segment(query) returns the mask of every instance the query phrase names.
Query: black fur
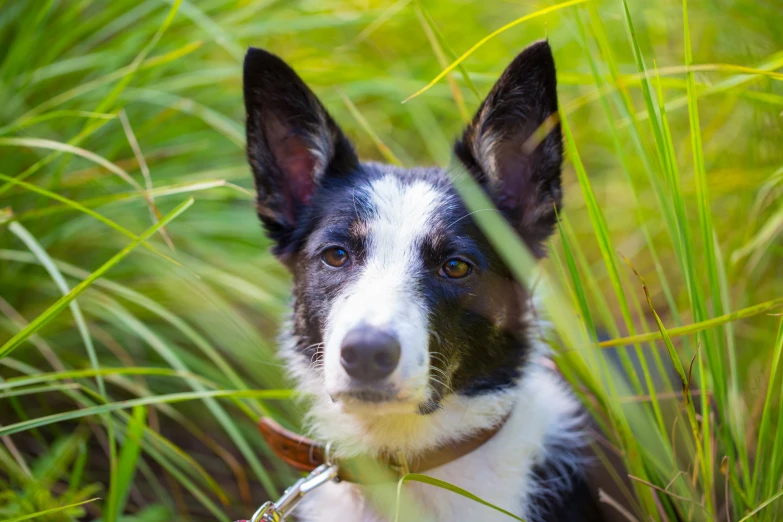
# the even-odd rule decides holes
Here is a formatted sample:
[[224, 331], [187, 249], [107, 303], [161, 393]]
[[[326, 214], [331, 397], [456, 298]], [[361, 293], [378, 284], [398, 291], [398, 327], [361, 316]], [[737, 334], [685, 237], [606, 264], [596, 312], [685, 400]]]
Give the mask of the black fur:
[[[546, 461], [534, 468], [533, 473], [540, 489], [529, 501], [529, 512], [536, 514], [536, 520], [543, 522], [601, 522], [605, 520], [593, 493], [594, 489], [589, 486], [585, 477], [579, 469], [566, 470], [564, 475], [562, 468]], [[567, 486], [563, 487], [564, 482]]]

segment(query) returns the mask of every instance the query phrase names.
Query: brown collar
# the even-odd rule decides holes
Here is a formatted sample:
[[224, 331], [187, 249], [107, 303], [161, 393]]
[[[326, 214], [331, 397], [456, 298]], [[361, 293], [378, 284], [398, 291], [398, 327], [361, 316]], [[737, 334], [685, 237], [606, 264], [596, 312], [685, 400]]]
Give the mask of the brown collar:
[[[372, 484], [400, 477], [407, 473], [421, 473], [444, 465], [470, 453], [477, 449], [495, 435], [505, 424], [508, 414], [495, 426], [481, 430], [469, 438], [424, 453], [410, 462], [405, 462], [404, 456], [389, 455], [376, 458], [354, 458], [347, 460], [338, 459], [338, 479], [361, 484]], [[275, 454], [291, 466], [301, 471], [310, 472], [326, 461], [326, 449], [324, 445], [313, 440], [289, 431], [270, 418], [264, 417], [258, 421], [259, 428], [268, 445]]]

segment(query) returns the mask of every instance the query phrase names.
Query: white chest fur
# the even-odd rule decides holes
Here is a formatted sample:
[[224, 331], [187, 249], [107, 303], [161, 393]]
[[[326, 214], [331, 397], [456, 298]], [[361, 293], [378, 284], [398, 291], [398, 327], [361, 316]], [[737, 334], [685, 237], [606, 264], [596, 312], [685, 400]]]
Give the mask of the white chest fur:
[[[513, 400], [511, 414], [502, 429], [478, 449], [441, 467], [428, 471], [427, 475], [456, 485], [491, 503], [528, 520], [535, 520], [535, 513], [530, 512], [528, 498], [537, 486], [530, 474], [534, 465], [546, 459], [564, 467], [576, 465], [568, 454], [558, 455], [553, 448], [564, 443], [572, 446], [581, 443], [578, 429], [578, 405], [550, 371], [534, 366], [511, 395], [505, 391], [502, 397], [495, 395], [456, 400], [444, 406], [442, 426], [447, 430], [451, 423], [458, 433], [460, 416], [468, 424], [475, 424], [477, 418], [495, 416], [498, 404]], [[298, 513], [302, 522], [385, 522], [390, 519], [378, 514], [379, 510], [362, 487], [346, 483], [330, 483], [308, 497]], [[510, 518], [485, 506], [446, 490], [422, 483], [408, 482], [403, 487], [405, 505], [414, 505], [423, 520], [438, 522], [481, 521], [504, 521]], [[321, 424], [327, 419], [314, 415], [321, 431], [332, 431]], [[351, 438], [344, 424], [333, 428]], [[384, 491], [393, 501], [395, 487], [391, 486]], [[441, 432], [437, 438], [448, 437], [449, 433]], [[561, 444], [551, 445], [553, 438]]]

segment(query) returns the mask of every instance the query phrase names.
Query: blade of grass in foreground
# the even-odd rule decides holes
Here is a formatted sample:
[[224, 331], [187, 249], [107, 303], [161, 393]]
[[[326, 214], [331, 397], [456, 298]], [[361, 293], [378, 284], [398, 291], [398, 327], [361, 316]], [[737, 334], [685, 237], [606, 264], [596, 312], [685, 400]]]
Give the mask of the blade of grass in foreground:
[[[567, 118], [563, 115], [561, 121], [568, 155], [575, 169], [602, 258], [616, 297], [627, 330], [633, 335], [635, 331], [633, 319], [615, 259], [616, 253], [603, 212], [598, 204], [593, 188], [582, 162]], [[650, 408], [640, 404], [635, 414], [646, 418], [650, 425], [658, 428], [657, 438], [662, 438], [668, 433], [647, 358], [639, 343], [632, 345], [644, 380], [644, 388], [637, 374], [638, 372], [630, 358], [628, 348], [622, 347], [616, 351], [624, 371], [624, 376], [629, 380], [634, 392], [641, 395], [645, 389], [650, 398]], [[604, 374], [612, 384], [613, 377], [605, 370]], [[604, 354], [595, 354], [600, 360]]]
[[[15, 220], [22, 222], [68, 211], [72, 209], [81, 211], [81, 206], [87, 209], [113, 203], [121, 203], [144, 197], [144, 194], [136, 192], [123, 192], [115, 194], [90, 198], [77, 201], [70, 200], [62, 205], [49, 205], [43, 208], [39, 208], [22, 211], [14, 215]], [[153, 197], [161, 197], [182, 194], [190, 194], [195, 192], [211, 190], [217, 188], [227, 188], [251, 199], [255, 196], [248, 190], [225, 180], [218, 179], [203, 181], [189, 182], [157, 187], [146, 193]], [[48, 194], [57, 194], [53, 191]], [[73, 206], [74, 202], [79, 208]], [[1, 180], [7, 177], [0, 177]]]
[[[565, 262], [570, 279], [570, 287], [573, 288], [575, 305], [581, 311], [582, 321], [587, 330], [587, 335], [594, 344], [598, 341], [598, 334], [586, 296], [585, 286], [579, 273], [574, 258], [574, 254], [571, 243], [565, 231], [565, 221], [564, 216], [558, 214], [558, 225]], [[617, 402], [619, 397], [615, 381], [606, 365], [606, 358], [596, 350], [585, 350], [584, 358], [594, 375], [605, 375], [604, 379], [608, 393], [609, 400]], [[562, 267], [561, 261], [555, 259], [555, 263], [562, 271], [565, 279], [565, 271]], [[600, 425], [604, 424], [602, 415], [594, 415]], [[553, 258], [556, 258], [556, 250], [552, 249]], [[585, 403], [590, 404], [589, 398]], [[603, 425], [602, 430], [607, 428]], [[589, 280], [593, 279], [589, 276]], [[614, 421], [610, 418], [610, 422]]]
[[[620, 72], [620, 66], [612, 49], [609, 38], [595, 4], [587, 3], [586, 8], [590, 21], [589, 27], [598, 46], [605, 65], [609, 72], [608, 76], [611, 98], [620, 115], [631, 122], [628, 128], [632, 144], [636, 152], [635, 158], [641, 161], [644, 172], [654, 192], [660, 214], [664, 219], [668, 229], [671, 243], [674, 249], [682, 272], [685, 272], [680, 251], [680, 244], [677, 240], [677, 227], [673, 207], [660, 175], [653, 167], [653, 161], [646, 145], [647, 139], [642, 133], [641, 127], [635, 116], [634, 102], [626, 86], [624, 77]], [[669, 287], [667, 274], [659, 266], [661, 262], [655, 262], [664, 291]], [[617, 126], [608, 106], [606, 109], [613, 137], [618, 134]], [[673, 298], [669, 298], [670, 311], [675, 317], [675, 321], [679, 320], [679, 311]], [[652, 245], [652, 239], [647, 239], [652, 259], [659, 258], [656, 254], [657, 249]], [[640, 74], [639, 82], [648, 82], [647, 74]], [[588, 63], [593, 64], [592, 53], [588, 52]], [[632, 189], [636, 185], [631, 182], [631, 172], [627, 171]], [[642, 233], [648, 235], [646, 226], [642, 226]], [[642, 214], [641, 218], [645, 223], [649, 220]], [[577, 19], [578, 25], [582, 27], [581, 19]], [[646, 88], [646, 84], [642, 83], [642, 89]], [[620, 158], [626, 158], [621, 153]]]
[[[128, 237], [135, 240], [138, 236], [115, 222], [88, 208], [77, 202], [64, 197], [56, 193], [0, 173], [0, 180], [4, 180], [9, 183], [13, 184], [63, 203], [72, 208], [88, 215], [107, 225]], [[154, 246], [145, 242], [141, 245], [177, 266], [182, 266], [179, 262], [156, 249]]]
[[[559, 353], [566, 363], [565, 370], [577, 375], [584, 386], [596, 391], [596, 398], [610, 417], [621, 446], [625, 453], [630, 472], [647, 477], [641, 451], [625, 416], [617, 403], [609, 400], [600, 391], [605, 387], [588, 368], [581, 352], [590, 346], [580, 327], [575, 326], [573, 311], [546, 274], [537, 269], [535, 261], [507, 220], [496, 211], [484, 212], [480, 210], [496, 210], [491, 200], [456, 158], [451, 164], [448, 171], [455, 188], [467, 206], [478, 226], [494, 246], [517, 280], [528, 288], [533, 288], [537, 285], [546, 287], [542, 294], [549, 317], [561, 339], [564, 349]], [[636, 490], [645, 508], [652, 513], [656, 512], [654, 500], [648, 489]]]
[[609, 331], [610, 337], [621, 337], [616, 323], [616, 319], [604, 295], [603, 290], [596, 276], [595, 271], [588, 260], [584, 250], [580, 244], [567, 216], [563, 214], [560, 217], [560, 223], [563, 234], [564, 246], [567, 242], [575, 259], [580, 280], [585, 287], [586, 294], [592, 297], [591, 305], [597, 318], [596, 324], [600, 324]]
[[[707, 319], [706, 307], [697, 277], [696, 258], [688, 226], [688, 222], [672, 135], [665, 110], [665, 101], [659, 85], [657, 104], [656, 106], [650, 79], [645, 78], [642, 82], [644, 98], [649, 112], [660, 164], [665, 173], [670, 197], [673, 203], [676, 226], [672, 239], [679, 244], [678, 256], [683, 272], [693, 315], [696, 321], [702, 321]], [[704, 361], [711, 374], [715, 400], [719, 411], [726, 411], [724, 373], [716, 344], [716, 337], [710, 330], [696, 335], [704, 357], [697, 357], [698, 381], [701, 393], [702, 411], [708, 411], [709, 407], [706, 387], [709, 378]], [[715, 498], [712, 486], [714, 481], [713, 442], [710, 416], [705, 414], [702, 418], [701, 430], [695, 430], [695, 434], [701, 434], [702, 438], [699, 442], [701, 463], [699, 470], [705, 495], [707, 513], [715, 514]], [[622, 0], [622, 6], [630, 43], [633, 49], [637, 67], [640, 73], [646, 74], [646, 69], [632, 20], [627, 0]], [[724, 443], [730, 444], [725, 438], [725, 430], [720, 428], [716, 431]]]
[[36, 512], [34, 513], [6, 520], [3, 522], [21, 522], [27, 520], [41, 519], [43, 517], [57, 513], [73, 509], [80, 506], [99, 500], [101, 499], [98, 497], [80, 502]]
[[[48, 114], [53, 114], [48, 110], [88, 93], [102, 86], [122, 78], [134, 72], [132, 66], [126, 66], [105, 76], [81, 84], [68, 91], [47, 99], [38, 106], [31, 109], [8, 126], [0, 127], [0, 135], [5, 135], [28, 125], [31, 120], [44, 117]], [[140, 66], [139, 70], [151, 69], [171, 62], [199, 49], [204, 43], [200, 41], [195, 41], [168, 53], [148, 59]], [[4, 193], [7, 187], [3, 185], [0, 189], [0, 196]]]
[[[36, 256], [47, 271], [63, 295], [68, 295], [69, 290], [67, 282], [47, 252], [29, 232], [18, 222], [12, 222], [8, 228], [25, 243], [32, 253]], [[73, 299], [69, 304], [78, 331], [86, 350], [91, 367], [97, 371], [100, 367], [91, 335], [82, 311], [77, 301]], [[104, 415], [102, 419], [106, 426], [108, 442], [110, 463], [110, 489], [114, 490], [117, 479], [117, 468], [115, 434], [114, 425], [109, 415]], [[108, 402], [110, 400], [107, 394], [105, 384], [102, 376], [96, 374], [96, 380], [99, 392], [104, 401]], [[113, 522], [113, 518], [108, 521]]]
[[[774, 402], [776, 398], [783, 405], [780, 385], [776, 386], [776, 382], [781, 371], [781, 360], [783, 360], [783, 316], [779, 323], [776, 342], [771, 355], [771, 362], [770, 373], [757, 437], [753, 477], [749, 488], [752, 493], [758, 493], [770, 495], [774, 488], [778, 487], [775, 481], [767, 480], [765, 485], [762, 471], [767, 465], [769, 471], [776, 473], [777, 461], [781, 456], [778, 451], [780, 444], [780, 432], [775, 433], [774, 421]], [[768, 447], [770, 438], [773, 443], [773, 448]], [[777, 419], [778, 424], [782, 419]], [[760, 491], [763, 487], [765, 491]]]
[[[204, 468], [195, 457], [161, 434], [145, 424], [140, 427], [150, 442], [142, 443], [141, 448], [167, 469], [173, 468], [175, 464], [193, 478], [216, 494], [225, 506], [228, 502], [228, 498], [218, 482]], [[101, 398], [88, 388], [82, 387], [80, 395], [72, 395], [73, 399], [84, 408], [89, 408], [103, 406], [110, 406], [117, 403], [103, 403]], [[117, 418], [121, 419], [127, 428], [132, 419], [131, 415], [121, 409], [114, 408], [113, 412]], [[166, 412], [168, 403], [157, 403], [161, 411]], [[145, 395], [141, 398], [153, 399], [154, 395]], [[118, 431], [120, 440], [124, 440], [122, 431]], [[99, 401], [99, 406], [95, 404], [94, 400]], [[139, 405], [130, 405], [134, 407]]]
[[[148, 43], [136, 56], [130, 65], [124, 68], [119, 80], [111, 91], [92, 112], [104, 113], [109, 112], [117, 99], [140, 69], [148, 55], [157, 44], [176, 16], [182, 0], [172, 0], [172, 6], [164, 20]], [[104, 125], [107, 120], [89, 120], [77, 136], [68, 141], [68, 146], [76, 146]], [[19, 175], [17, 179], [25, 179], [59, 157], [60, 151], [55, 151], [35, 163]], [[10, 189], [11, 185], [7, 183], [0, 187], [0, 196]], [[36, 114], [34, 109], [21, 117], [22, 121], [32, 113]], [[195, 50], [198, 46], [191, 46], [189, 50]], [[50, 102], [55, 99], [51, 97]]]
[[[575, 18], [585, 57], [590, 67], [610, 131], [610, 135], [622, 170], [626, 177], [627, 183], [631, 191], [633, 207], [635, 211], [638, 226], [644, 238], [646, 247], [655, 266], [663, 292], [666, 297], [669, 308], [675, 317], [679, 316], [674, 298], [671, 291], [667, 276], [663, 268], [649, 229], [648, 220], [643, 213], [639, 194], [640, 190], [634, 178], [629, 156], [622, 145], [623, 141], [618, 131], [606, 93], [606, 87], [596, 59], [595, 53], [591, 52], [580, 9], [575, 12]], [[655, 350], [653, 350], [655, 362], [660, 365], [661, 359]], [[639, 306], [635, 294], [631, 293], [638, 311]], [[617, 65], [608, 67], [613, 73], [617, 73]], [[600, 32], [600, 28], [592, 26], [593, 31]], [[639, 317], [644, 323], [644, 315], [640, 313]], [[607, 56], [605, 61], [611, 61], [613, 57]], [[631, 131], [635, 132], [638, 128], [632, 127]], [[609, 45], [605, 41], [603, 45]]]
[[[630, 189], [637, 222], [650, 256], [654, 263], [664, 293], [670, 308], [675, 317], [679, 317], [667, 276], [662, 266], [648, 226], [648, 219], [644, 216], [640, 202], [639, 189], [633, 175], [630, 160], [624, 148], [605, 92], [604, 83], [595, 55], [601, 54], [591, 52], [589, 42], [582, 19], [582, 9], [574, 11], [579, 37], [597, 89], [600, 94], [600, 101], [605, 113], [613, 144]], [[605, 37], [600, 27], [591, 26], [612, 75], [619, 74], [618, 68]], [[635, 292], [629, 294], [642, 328], [648, 329], [645, 314]], [[658, 349], [650, 343], [649, 351], [660, 375], [665, 375], [664, 365]], [[658, 427], [663, 437], [667, 432], [662, 423], [657, 399], [654, 392], [651, 396], [653, 409], [658, 419]], [[597, 298], [600, 306], [603, 299], [601, 291], [592, 292]], [[614, 328], [614, 321], [611, 316], [603, 321]], [[648, 389], [655, 390], [646, 374], [645, 378]], [[668, 379], [663, 389], [671, 391]], [[635, 134], [635, 143], [641, 143], [641, 138]], [[592, 277], [588, 269], [588, 283], [592, 283]], [[632, 127], [631, 131], [636, 132], [638, 127]], [[613, 257], [615, 253], [614, 247], [610, 252]], [[646, 167], [650, 163], [643, 160]], [[649, 167], [645, 168], [650, 176]], [[643, 147], [641, 157], [644, 158]], [[588, 9], [594, 8], [591, 4]]]
[[[155, 301], [146, 296], [127, 287], [106, 279], [99, 279], [94, 283], [98, 287], [103, 288], [116, 295], [128, 300], [134, 304], [143, 308], [163, 320], [182, 333], [189, 342], [206, 356], [210, 364], [214, 365], [236, 389], [250, 389], [244, 381], [232, 368], [219, 352], [218, 349], [180, 317]], [[0, 259], [29, 263], [37, 263], [36, 259], [28, 253], [8, 250], [0, 250]], [[59, 269], [68, 276], [84, 279], [90, 276], [90, 273], [72, 265], [59, 261], [55, 261]], [[262, 403], [256, 401], [254, 410], [256, 416], [269, 414]], [[204, 380], [194, 375], [191, 379]], [[104, 304], [99, 310], [106, 311]]]
[[[106, 367], [95, 369], [85, 369], [36, 374], [34, 377], [24, 376], [7, 379], [0, 382], [0, 391], [19, 387], [28, 386], [44, 382], [59, 381], [83, 378], [85, 377], [127, 375], [140, 376], [158, 376], [175, 377], [204, 380], [204, 382], [208, 382], [203, 378], [191, 373], [169, 368], [155, 367]], [[1, 365], [12, 358], [8, 358], [0, 361]]]
[[[667, 329], [667, 335], [671, 338], [693, 334], [711, 328], [723, 325], [730, 322], [758, 315], [783, 305], [783, 297], [781, 297], [725, 314], [721, 316], [679, 327]], [[604, 348], [625, 345], [636, 342], [643, 342], [657, 340], [661, 337], [659, 332], [649, 332], [629, 337], [624, 337], [600, 342], [599, 346]]]
[[[232, 441], [244, 456], [270, 496], [274, 497], [279, 494], [272, 478], [265, 469], [239, 429], [231, 415], [214, 398], [204, 398], [205, 404], [218, 422], [230, 437]], [[178, 370], [185, 372], [189, 370], [170, 346], [161, 337], [157, 335], [141, 321], [117, 303], [108, 302], [101, 309], [110, 312], [128, 327], [129, 331], [134, 332], [164, 359], [169, 365]], [[194, 379], [185, 379], [195, 392], [203, 392], [207, 389], [202, 383]]]
[[762, 503], [756, 508], [741, 519], [737, 522], [745, 522], [749, 520], [760, 511], [765, 508], [770, 504], [783, 496], [783, 491], [779, 491], [779, 492], [766, 500]]
[[102, 166], [122, 179], [140, 192], [144, 192], [144, 189], [122, 168], [102, 157], [88, 150], [69, 144], [47, 139], [37, 138], [26, 138], [4, 137], [0, 139], [0, 146], [11, 146], [50, 149], [60, 152], [65, 152], [80, 156], [92, 162]]
[[582, 3], [588, 0], [571, 0], [539, 10], [521, 17], [505, 25], [483, 38], [453, 62], [433, 79], [430, 83], [401, 102], [405, 103], [427, 91], [439, 81], [457, 67], [474, 52], [491, 39], [513, 27], [527, 21], [559, 10], [568, 7]]
[[[725, 274], [720, 273], [723, 266], [723, 259], [718, 259], [708, 191], [699, 117], [696, 86], [693, 70], [687, 72], [687, 86], [688, 108], [692, 145], [694, 174], [699, 222], [705, 258], [706, 271], [713, 317], [724, 314], [723, 290], [721, 286], [721, 275], [725, 280]], [[711, 365], [712, 378], [721, 382], [729, 381], [725, 386], [717, 386], [718, 393], [725, 393], [724, 404], [736, 404], [740, 402], [739, 380], [734, 343], [727, 340], [730, 330], [716, 329], [714, 335], [717, 350], [726, 350], [728, 357], [728, 366], [723, 362], [723, 357], [718, 357]], [[724, 428], [731, 442], [726, 449], [732, 457], [739, 457], [742, 463], [740, 467], [746, 483], [749, 483], [749, 458], [742, 428], [736, 422], [726, 422]], [[693, 62], [687, 0], [683, 0], [684, 45], [685, 51], [685, 66], [689, 68]]]
[[389, 146], [385, 144], [374, 130], [367, 120], [351, 100], [345, 94], [342, 90], [338, 88], [337, 92], [352, 115], [371, 139], [383, 157], [391, 164], [399, 166], [403, 164]]
[[30, 336], [50, 321], [90, 286], [96, 280], [117, 264], [144, 241], [156, 233], [158, 229], [172, 221], [186, 210], [193, 204], [194, 200], [190, 197], [173, 210], [108, 261], [49, 308], [3, 345], [0, 349], [0, 358], [4, 357]]
[[214, 391], [176, 393], [146, 397], [83, 408], [82, 409], [36, 418], [5, 426], [0, 427], [0, 436], [10, 435], [35, 428], [69, 420], [140, 406], [159, 404], [167, 404], [206, 398], [219, 398], [223, 397], [230, 398], [255, 397], [270, 400], [289, 400], [296, 394], [291, 390], [212, 390]]
[[[672, 363], [681, 381], [683, 402], [696, 447], [696, 458], [700, 460], [695, 463], [693, 467], [699, 467], [699, 461], [704, 468], [705, 450], [703, 444], [696, 412], [691, 391], [691, 374], [686, 372], [679, 355], [673, 345], [662, 322], [653, 305], [646, 283], [642, 277], [633, 267], [627, 259], [624, 259], [631, 269], [641, 282], [643, 291], [650, 310], [653, 316], [663, 338]], [[701, 504], [694, 499], [694, 503]], [[711, 514], [707, 506], [707, 513]], [[698, 352], [696, 357], [699, 357]]]
[[569, 275], [571, 278], [571, 283], [575, 293], [576, 303], [581, 311], [582, 321], [587, 328], [590, 339], [594, 342], [598, 342], [598, 336], [590, 308], [586, 297], [586, 293], [576, 266], [572, 249], [569, 240], [565, 234], [562, 217], [558, 215], [558, 229]]
[[[154, 201], [147, 191], [132, 178], [124, 169], [102, 157], [94, 153], [81, 148], [51, 140], [34, 138], [0, 138], [0, 146], [4, 145], [28, 147], [39, 147], [74, 154], [82, 157], [100, 165], [121, 178], [143, 195], [153, 217], [159, 218], [160, 214], [159, 209], [155, 206]], [[161, 234], [165, 239], [169, 239], [164, 227], [160, 229]], [[140, 162], [139, 165], [143, 167], [144, 163]]]
[[128, 423], [125, 439], [120, 450], [117, 466], [117, 478], [111, 485], [106, 507], [104, 511], [104, 521], [111, 522], [118, 520], [123, 513], [136, 472], [137, 465], [141, 452], [141, 448], [146, 418], [146, 409], [141, 406], [136, 406]]
[[[434, 53], [440, 67], [445, 68], [448, 64], [443, 47], [447, 46], [442, 34], [438, 31], [434, 21], [424, 7], [420, 1], [417, 1], [415, 7], [417, 17]], [[453, 76], [449, 73], [446, 77], [452, 96], [462, 119], [463, 123], [467, 123], [471, 117], [464, 102], [464, 99], [457, 83]], [[481, 98], [475, 86], [472, 82], [467, 72], [461, 63], [458, 68], [465, 82], [471, 89], [479, 101]], [[457, 57], [451, 53], [450, 59], [453, 60]]]
[[504, 509], [501, 508], [459, 487], [452, 484], [426, 475], [414, 473], [408, 473], [399, 480], [397, 490], [397, 498], [395, 516], [395, 522], [398, 522], [400, 507], [401, 490], [402, 486], [405, 482], [414, 481], [434, 486], [451, 492], [481, 504], [496, 511], [506, 515], [512, 519], [525, 522], [525, 520]]
[[[227, 504], [226, 495], [210, 475], [189, 455], [164, 436], [146, 426], [144, 426], [145, 435], [151, 438], [152, 444], [143, 444], [143, 449], [169, 473], [205, 507], [219, 519], [226, 519], [225, 514], [208, 498], [199, 485], [190, 480], [189, 476], [193, 478], [216, 494], [223, 502]], [[81, 385], [79, 390], [62, 389], [62, 392], [83, 408], [95, 407], [95, 400], [102, 401], [101, 397], [92, 390]], [[9, 356], [1, 362], [21, 373], [31, 376], [36, 376], [41, 373], [34, 368], [14, 360]], [[130, 415], [121, 410], [115, 410], [116, 415], [127, 424], [130, 420]], [[150, 483], [154, 483], [156, 479], [145, 472], [145, 477]], [[148, 470], [144, 462], [140, 460], [140, 467], [142, 471]], [[14, 365], [8, 364], [13, 361]], [[121, 430], [118, 434], [123, 435]]]
[[[577, 174], [578, 181], [587, 207], [589, 216], [603, 260], [625, 323], [626, 328], [633, 336], [635, 329], [629, 306], [620, 279], [614, 257], [616, 250], [613, 245], [608, 230], [608, 226], [596, 199], [593, 189], [582, 162], [567, 120], [563, 114], [561, 120], [567, 152]], [[626, 350], [621, 348], [618, 353], [626, 374], [630, 379], [636, 393], [642, 393], [643, 388]], [[650, 383], [651, 379], [644, 355], [641, 351], [641, 347], [637, 344], [634, 346], [644, 374], [647, 385], [653, 399], [653, 403], [657, 409], [657, 399], [653, 388]]]
[[[8, 229], [22, 240], [39, 261], [49, 274], [63, 295], [67, 295], [70, 290], [65, 279], [50, 256], [35, 238], [19, 222], [12, 222]], [[69, 305], [80, 335], [85, 346], [92, 368], [97, 371], [100, 367], [91, 337], [83, 313], [78, 303], [74, 298]], [[107, 400], [104, 382], [101, 375], [96, 374], [96, 381], [101, 395]]]

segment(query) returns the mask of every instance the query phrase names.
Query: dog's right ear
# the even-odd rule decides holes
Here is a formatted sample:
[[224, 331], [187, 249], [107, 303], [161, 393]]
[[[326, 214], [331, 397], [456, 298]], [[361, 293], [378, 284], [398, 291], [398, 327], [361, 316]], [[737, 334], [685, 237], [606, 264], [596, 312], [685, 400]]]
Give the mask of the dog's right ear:
[[257, 193], [257, 212], [270, 237], [276, 242], [275, 253], [284, 259], [291, 252], [293, 235], [297, 222], [319, 184], [328, 176], [346, 175], [357, 168], [358, 160], [351, 145], [315, 95], [282, 59], [261, 49], [249, 48], [244, 61], [244, 94], [246, 110], [247, 153], [254, 176]]

